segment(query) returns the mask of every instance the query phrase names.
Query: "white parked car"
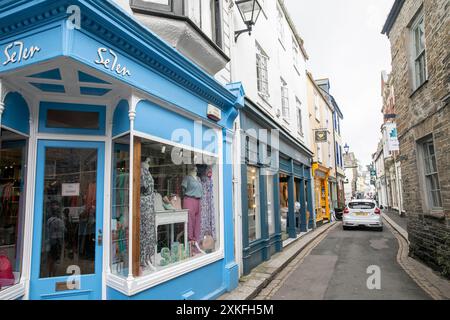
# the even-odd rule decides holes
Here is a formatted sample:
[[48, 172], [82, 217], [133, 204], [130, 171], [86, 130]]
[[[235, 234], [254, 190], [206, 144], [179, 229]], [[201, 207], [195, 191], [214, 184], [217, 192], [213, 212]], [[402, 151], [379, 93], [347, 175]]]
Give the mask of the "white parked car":
[[343, 218], [343, 227], [345, 231], [353, 227], [359, 227], [363, 226], [365, 227], [377, 229], [379, 231], [383, 231], [383, 227], [382, 212], [378, 206], [376, 201], [368, 199], [359, 199], [350, 201], [344, 211]]

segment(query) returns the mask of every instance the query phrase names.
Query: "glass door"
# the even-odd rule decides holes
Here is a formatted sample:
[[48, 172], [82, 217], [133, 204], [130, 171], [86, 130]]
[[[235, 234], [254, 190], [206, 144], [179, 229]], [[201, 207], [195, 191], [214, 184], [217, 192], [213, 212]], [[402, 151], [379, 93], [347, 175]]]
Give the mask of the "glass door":
[[38, 146], [35, 210], [34, 215], [34, 229], [32, 267], [30, 290], [30, 299], [59, 299], [84, 300], [101, 299], [102, 293], [103, 197], [104, 162], [104, 144], [91, 142], [45, 141], [39, 141]]

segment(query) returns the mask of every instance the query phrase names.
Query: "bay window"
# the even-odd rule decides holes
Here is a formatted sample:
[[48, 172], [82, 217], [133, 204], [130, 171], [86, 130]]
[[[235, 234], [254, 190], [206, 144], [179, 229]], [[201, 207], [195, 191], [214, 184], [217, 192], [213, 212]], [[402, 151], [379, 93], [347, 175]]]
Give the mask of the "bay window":
[[220, 0], [131, 0], [130, 5], [133, 10], [140, 13], [157, 15], [172, 18], [183, 18], [188, 20], [198, 28], [218, 46], [222, 49], [222, 29], [221, 25], [222, 21], [221, 10], [221, 4]]
[[[134, 136], [132, 148], [128, 136], [114, 143], [114, 171], [112, 225], [112, 273], [125, 277], [129, 271], [136, 277], [151, 275], [162, 271], [208, 255], [215, 252], [220, 248], [219, 191], [219, 170], [218, 159], [215, 155], [177, 146], [169, 142], [163, 142]], [[133, 234], [129, 235], [128, 224], [131, 210]], [[132, 259], [132, 270], [128, 270], [127, 260]], [[132, 257], [129, 256], [128, 243], [132, 246]], [[130, 166], [134, 178], [130, 179]], [[130, 147], [134, 156], [130, 158]]]

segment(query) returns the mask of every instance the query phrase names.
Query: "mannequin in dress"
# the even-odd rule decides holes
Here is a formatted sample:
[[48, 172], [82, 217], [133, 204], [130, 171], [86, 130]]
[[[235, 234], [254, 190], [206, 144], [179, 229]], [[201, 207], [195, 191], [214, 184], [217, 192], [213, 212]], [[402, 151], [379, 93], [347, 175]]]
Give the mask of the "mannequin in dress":
[[155, 222], [155, 203], [154, 180], [150, 172], [150, 167], [151, 159], [147, 158], [141, 165], [141, 190], [140, 211], [141, 215], [140, 224], [140, 260], [142, 266], [150, 267], [151, 269], [156, 270], [153, 266], [155, 258], [156, 237]]
[[188, 229], [189, 233], [188, 235], [188, 239], [191, 245], [193, 253], [203, 253], [199, 246], [198, 242], [200, 239], [201, 223], [201, 219], [200, 204], [203, 193], [201, 182], [197, 174], [198, 172], [196, 165], [189, 168], [189, 174], [183, 179], [182, 186], [184, 196], [183, 203], [183, 208], [188, 210], [189, 214]]

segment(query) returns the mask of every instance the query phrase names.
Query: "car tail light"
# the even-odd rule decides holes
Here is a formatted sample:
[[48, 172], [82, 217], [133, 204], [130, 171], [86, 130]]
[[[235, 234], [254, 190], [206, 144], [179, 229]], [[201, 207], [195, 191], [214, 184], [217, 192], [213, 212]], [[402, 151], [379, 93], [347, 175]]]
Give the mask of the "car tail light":
[[380, 215], [381, 214], [381, 210], [378, 208], [375, 209], [375, 214]]
[[350, 212], [348, 208], [345, 208], [344, 210], [344, 214], [349, 214], [349, 212]]

